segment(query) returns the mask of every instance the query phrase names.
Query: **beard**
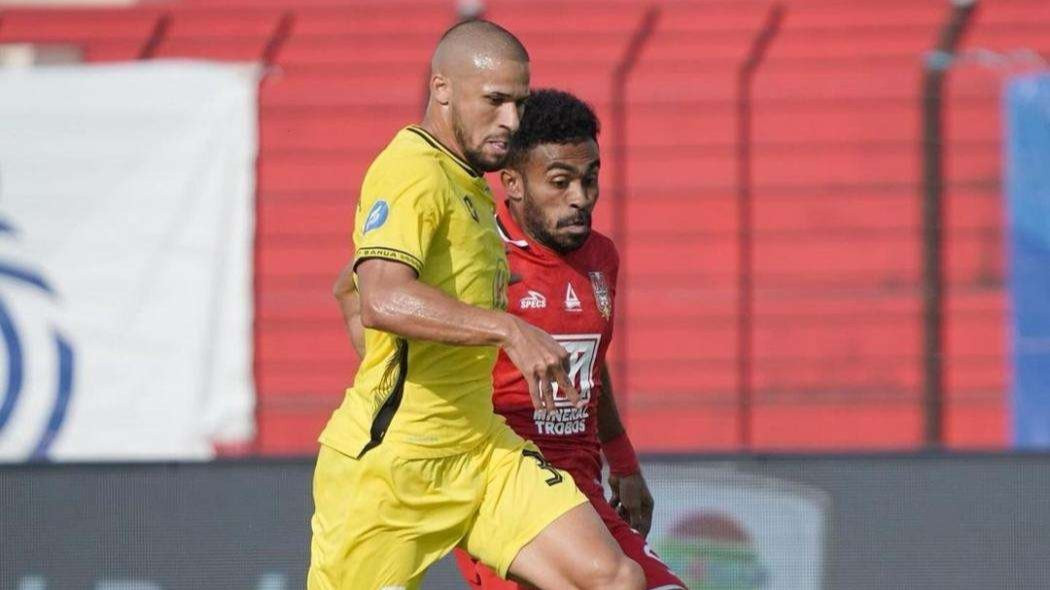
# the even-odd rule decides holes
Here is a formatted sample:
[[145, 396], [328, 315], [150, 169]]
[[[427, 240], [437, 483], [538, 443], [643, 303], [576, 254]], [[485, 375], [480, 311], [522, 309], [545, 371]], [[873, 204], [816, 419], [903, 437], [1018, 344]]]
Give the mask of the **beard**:
[[457, 108], [452, 103], [451, 108], [451, 117], [452, 129], [455, 139], [462, 150], [465, 158], [470, 165], [476, 170], [483, 172], [493, 172], [502, 169], [506, 163], [507, 157], [493, 159], [485, 156], [481, 150], [470, 147], [468, 134], [464, 128], [462, 118]]
[[[542, 209], [535, 204], [529, 195], [527, 182], [523, 179], [524, 188], [523, 207], [523, 223], [527, 232], [544, 246], [560, 254], [566, 254], [581, 248], [591, 233], [558, 235], [547, 229], [546, 218]], [[559, 228], [578, 223], [584, 223], [589, 229], [591, 224], [591, 214], [585, 211], [578, 211], [576, 214], [556, 221], [555, 228]]]

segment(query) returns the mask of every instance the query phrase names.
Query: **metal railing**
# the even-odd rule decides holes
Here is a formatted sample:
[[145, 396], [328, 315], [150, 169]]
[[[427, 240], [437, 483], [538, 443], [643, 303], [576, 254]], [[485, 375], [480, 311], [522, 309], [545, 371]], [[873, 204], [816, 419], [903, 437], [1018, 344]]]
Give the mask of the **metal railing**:
[[780, 28], [785, 12], [784, 4], [777, 3], [769, 7], [765, 22], [752, 41], [749, 52], [738, 68], [736, 93], [737, 131], [737, 214], [738, 236], [737, 243], [738, 263], [737, 282], [738, 294], [737, 311], [737, 352], [738, 438], [741, 449], [750, 449], [752, 445], [753, 347], [754, 285], [752, 175], [752, 94], [754, 78]]
[[944, 181], [944, 123], [943, 90], [948, 68], [971, 21], [977, 0], [954, 0], [949, 17], [941, 30], [935, 50], [924, 61], [921, 102], [923, 131], [922, 140], [923, 175], [922, 226], [923, 371], [924, 442], [928, 446], [938, 446], [944, 444], [944, 371], [945, 339], [944, 318], [945, 312], [944, 227], [946, 222], [943, 205]]
[[[659, 5], [652, 5], [644, 11], [625, 47], [621, 57], [614, 68], [610, 83], [611, 120], [612, 126], [611, 141], [612, 147], [613, 203], [612, 232], [620, 252], [626, 253], [629, 244], [627, 227], [628, 173], [628, 114], [626, 97], [630, 77], [646, 44], [651, 38], [658, 23], [661, 11]], [[621, 337], [616, 341], [614, 366], [621, 406], [626, 406], [626, 397], [629, 393], [630, 374], [629, 349], [630, 340], [627, 310], [630, 291], [628, 279], [630, 270], [625, 254], [620, 260], [619, 279], [620, 288], [617, 293], [617, 327]]]

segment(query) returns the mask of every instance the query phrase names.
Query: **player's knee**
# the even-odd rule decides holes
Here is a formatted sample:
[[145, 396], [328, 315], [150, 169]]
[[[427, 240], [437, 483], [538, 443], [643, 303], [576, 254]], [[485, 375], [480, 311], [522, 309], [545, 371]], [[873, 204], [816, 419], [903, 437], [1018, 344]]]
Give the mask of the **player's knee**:
[[603, 568], [602, 574], [591, 578], [590, 583], [586, 590], [645, 590], [645, 578], [642, 568], [634, 561], [621, 554], [619, 559], [609, 564], [608, 568]]
[[632, 560], [626, 557], [622, 560], [623, 572], [623, 585], [617, 587], [633, 590], [645, 590], [646, 584], [645, 576], [643, 570], [639, 564]]

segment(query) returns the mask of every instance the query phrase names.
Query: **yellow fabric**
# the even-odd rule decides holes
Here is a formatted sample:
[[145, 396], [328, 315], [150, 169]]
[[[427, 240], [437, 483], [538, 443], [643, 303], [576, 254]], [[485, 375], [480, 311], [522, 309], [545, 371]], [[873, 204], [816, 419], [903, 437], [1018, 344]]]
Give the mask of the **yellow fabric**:
[[571, 509], [587, 501], [568, 473], [540, 464], [538, 449], [503, 424], [470, 452], [447, 457], [410, 459], [398, 456], [394, 447], [381, 444], [358, 460], [322, 445], [315, 471], [313, 491], [316, 509], [312, 521], [311, 561], [307, 590], [376, 590], [384, 588], [418, 589], [426, 569], [458, 545], [504, 576], [518, 552], [550, 523]]
[[[463, 302], [487, 309], [505, 309], [509, 274], [505, 252], [494, 219], [495, 206], [487, 181], [420, 128], [412, 125], [400, 131], [370, 167], [364, 180], [353, 232], [357, 262], [374, 257], [402, 262], [413, 268], [421, 281]], [[456, 347], [428, 341], [405, 341], [405, 354], [399, 354], [399, 339], [385, 332], [365, 330], [366, 353], [353, 383], [319, 439], [322, 443], [353, 457], [379, 444], [396, 448], [400, 457], [417, 458], [448, 456], [469, 451], [502, 420], [493, 414], [491, 373], [498, 353], [495, 347]], [[384, 418], [380, 409], [388, 402], [397, 408]]]

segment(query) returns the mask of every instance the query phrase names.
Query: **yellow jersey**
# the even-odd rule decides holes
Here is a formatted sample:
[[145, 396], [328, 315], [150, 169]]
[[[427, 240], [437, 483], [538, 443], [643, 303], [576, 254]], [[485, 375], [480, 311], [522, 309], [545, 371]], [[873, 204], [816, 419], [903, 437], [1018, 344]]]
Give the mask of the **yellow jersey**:
[[[400, 262], [414, 268], [419, 280], [462, 302], [487, 309], [505, 309], [509, 274], [505, 250], [495, 222], [495, 203], [485, 178], [418, 125], [402, 129], [369, 167], [364, 179], [354, 224], [355, 265], [364, 259], [379, 258]], [[359, 457], [378, 444], [391, 445], [404, 458], [433, 458], [467, 452], [479, 444], [502, 419], [494, 415], [492, 401], [492, 372], [498, 351], [496, 347], [466, 347], [404, 338], [377, 330], [365, 330], [366, 353], [352, 385], [320, 436], [320, 442], [350, 456]]]

